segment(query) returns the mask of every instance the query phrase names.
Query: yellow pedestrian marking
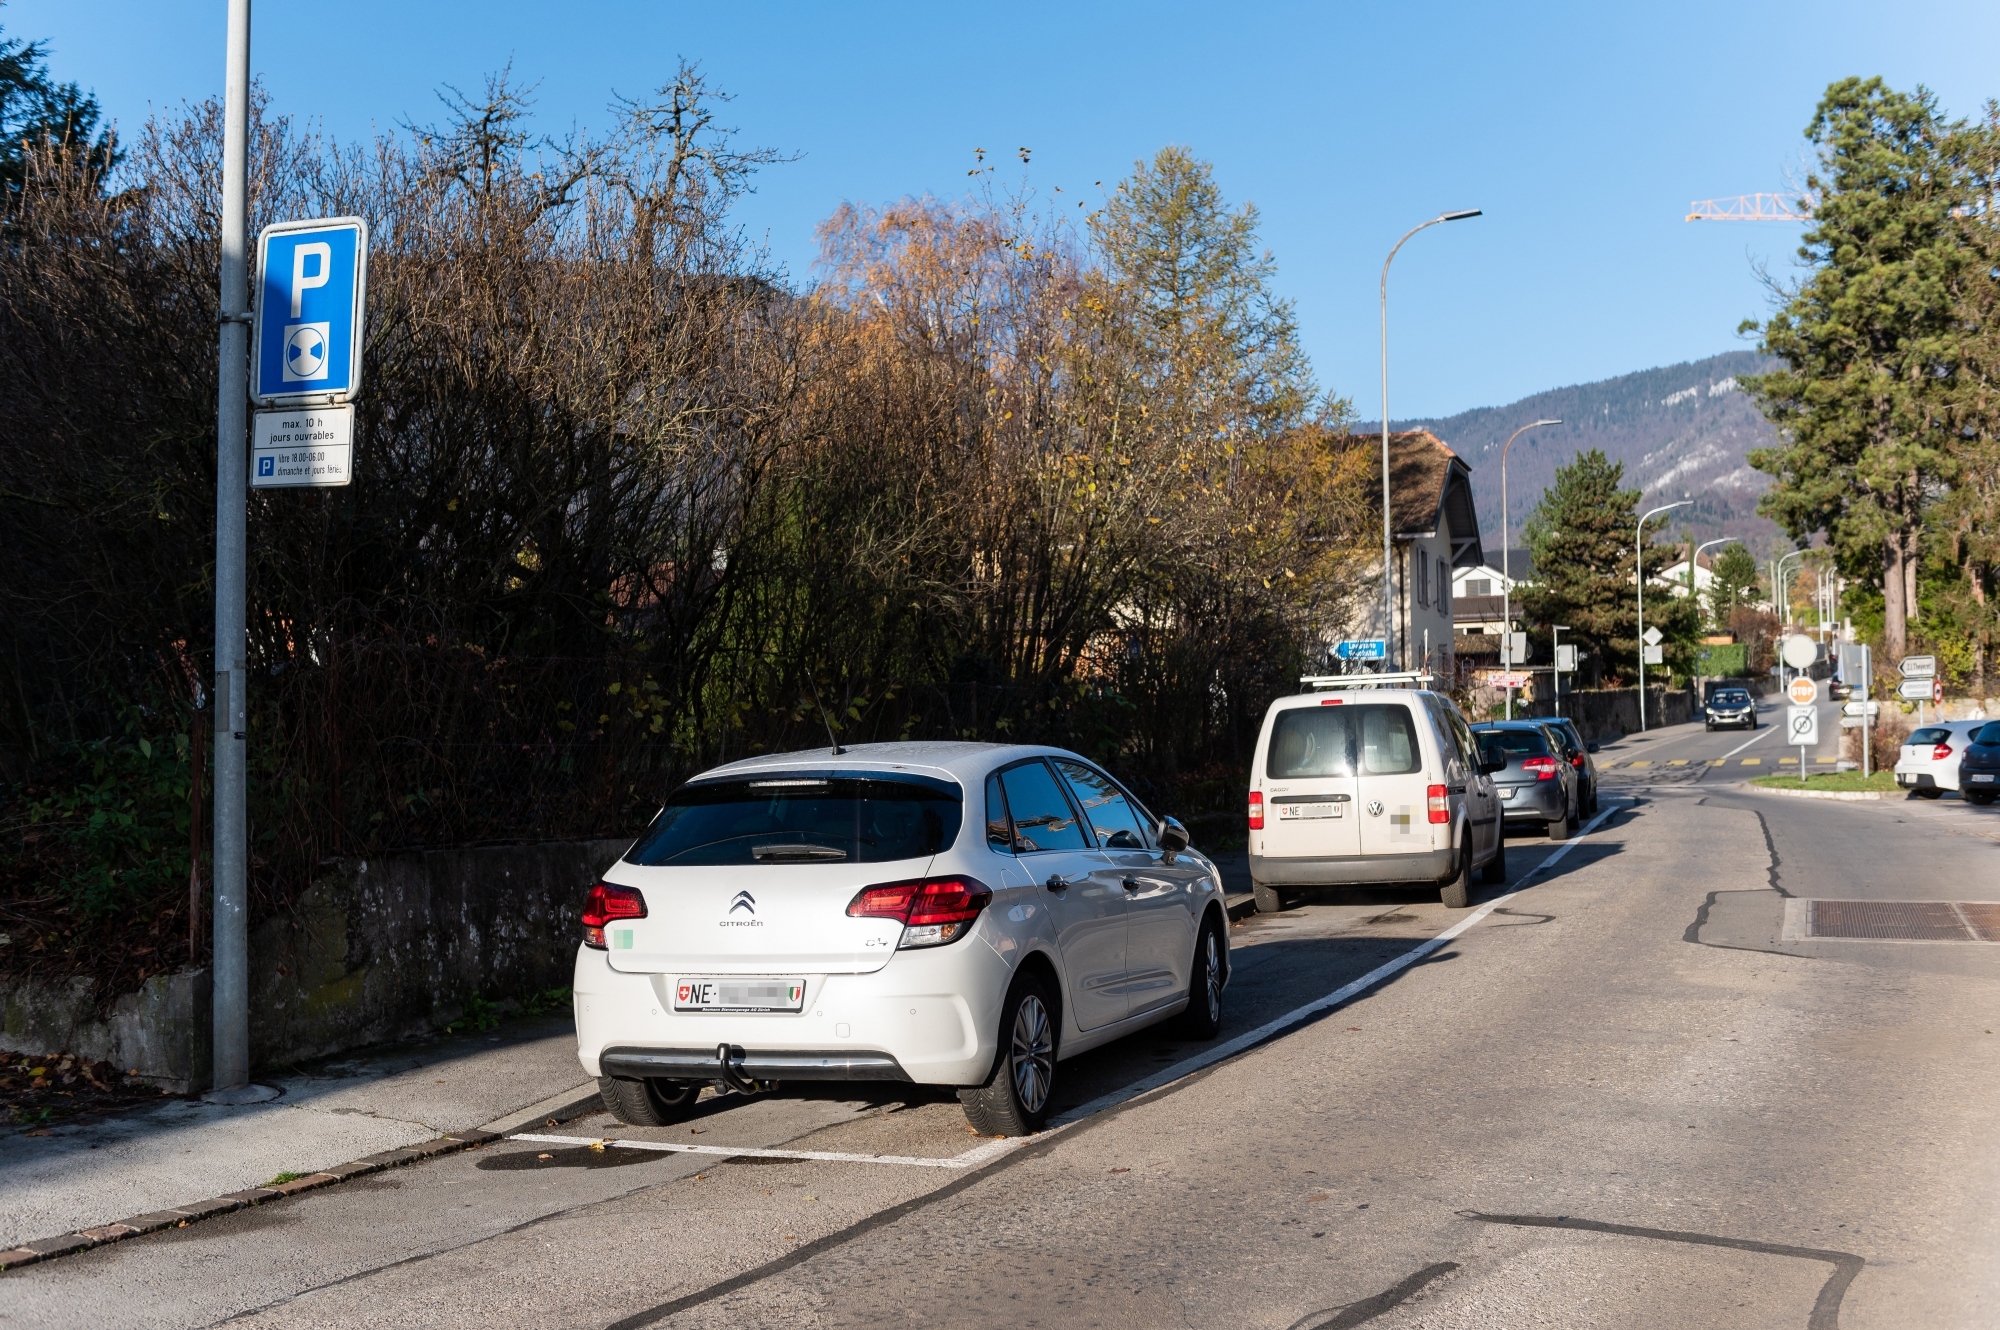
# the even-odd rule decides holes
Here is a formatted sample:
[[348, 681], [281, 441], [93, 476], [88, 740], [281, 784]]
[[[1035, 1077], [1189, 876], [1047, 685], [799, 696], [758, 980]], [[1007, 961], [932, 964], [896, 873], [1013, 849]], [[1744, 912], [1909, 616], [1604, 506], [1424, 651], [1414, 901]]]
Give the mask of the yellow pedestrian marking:
[[1746, 758], [1741, 760], [1741, 765], [1761, 765], [1761, 759], [1756, 757]]
[[1779, 765], [1797, 765], [1798, 759], [1787, 757], [1777, 759]]
[[1684, 759], [1675, 759], [1668, 762], [1669, 766], [1684, 766], [1688, 765], [1688, 761]]
[[1726, 759], [1716, 759], [1711, 761], [1707, 764], [1713, 767], [1718, 767], [1726, 765]]
[[1652, 765], [1651, 760], [1633, 760], [1625, 765], [1629, 767], [1646, 767]]

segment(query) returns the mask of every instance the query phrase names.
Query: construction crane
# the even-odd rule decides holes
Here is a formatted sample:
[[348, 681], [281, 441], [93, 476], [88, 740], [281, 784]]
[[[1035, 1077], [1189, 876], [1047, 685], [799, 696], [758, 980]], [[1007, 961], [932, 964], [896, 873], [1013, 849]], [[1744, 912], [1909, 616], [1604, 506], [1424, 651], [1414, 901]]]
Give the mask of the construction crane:
[[1687, 222], [1702, 221], [1777, 221], [1798, 222], [1811, 220], [1813, 200], [1808, 197], [1782, 195], [1774, 193], [1758, 193], [1744, 196], [1694, 201], [1685, 218]]

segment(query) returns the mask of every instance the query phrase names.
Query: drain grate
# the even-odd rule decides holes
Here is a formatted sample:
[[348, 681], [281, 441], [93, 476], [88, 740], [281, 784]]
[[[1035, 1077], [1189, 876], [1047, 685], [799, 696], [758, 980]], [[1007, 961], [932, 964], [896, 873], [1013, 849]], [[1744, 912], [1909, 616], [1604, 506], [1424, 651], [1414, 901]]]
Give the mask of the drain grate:
[[2000, 903], [1985, 902], [1811, 900], [1807, 937], [1820, 938], [1987, 942], [2000, 940]]

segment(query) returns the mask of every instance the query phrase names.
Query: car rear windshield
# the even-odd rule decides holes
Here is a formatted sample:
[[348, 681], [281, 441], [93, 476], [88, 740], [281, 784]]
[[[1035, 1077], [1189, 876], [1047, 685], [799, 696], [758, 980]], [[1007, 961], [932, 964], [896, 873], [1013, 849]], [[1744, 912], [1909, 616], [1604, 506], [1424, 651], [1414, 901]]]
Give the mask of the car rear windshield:
[[1909, 744], [1933, 744], [1950, 741], [1951, 730], [1941, 727], [1925, 727], [1912, 732], [1905, 742]]
[[951, 847], [962, 821], [962, 793], [956, 784], [904, 774], [850, 773], [820, 775], [776, 773], [769, 776], [693, 783], [676, 792], [625, 858], [631, 864], [650, 866], [714, 866], [783, 863], [847, 862], [876, 863], [931, 856]]
[[2000, 745], [2000, 721], [1985, 725], [1974, 733], [1971, 742], [1984, 746]]
[[1293, 707], [1280, 711], [1275, 720], [1266, 759], [1266, 777], [1276, 779], [1342, 776], [1365, 775], [1403, 774], [1420, 770], [1422, 758], [1413, 719], [1407, 706], [1396, 703], [1331, 703], [1315, 707]]
[[1496, 748], [1510, 758], [1551, 755], [1548, 745], [1540, 731], [1525, 729], [1479, 729], [1474, 731], [1484, 752]]
[[1711, 696], [1711, 705], [1728, 706], [1740, 706], [1749, 705], [1751, 700], [1747, 692], [1742, 690], [1719, 690]]

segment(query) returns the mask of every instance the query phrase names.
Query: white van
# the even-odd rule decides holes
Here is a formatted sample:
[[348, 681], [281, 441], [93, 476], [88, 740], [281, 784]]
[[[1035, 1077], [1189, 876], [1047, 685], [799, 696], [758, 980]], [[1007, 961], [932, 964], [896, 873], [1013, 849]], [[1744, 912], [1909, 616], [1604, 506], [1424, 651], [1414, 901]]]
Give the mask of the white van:
[[1270, 704], [1254, 752], [1249, 795], [1248, 867], [1259, 911], [1277, 911], [1302, 887], [1433, 881], [1447, 907], [1468, 906], [1475, 869], [1488, 884], [1504, 881], [1506, 872], [1499, 800], [1490, 776], [1500, 765], [1482, 765], [1474, 735], [1450, 698], [1423, 688], [1393, 685], [1419, 682], [1420, 675], [1375, 676], [1372, 686], [1360, 675], [1302, 679], [1309, 691]]

